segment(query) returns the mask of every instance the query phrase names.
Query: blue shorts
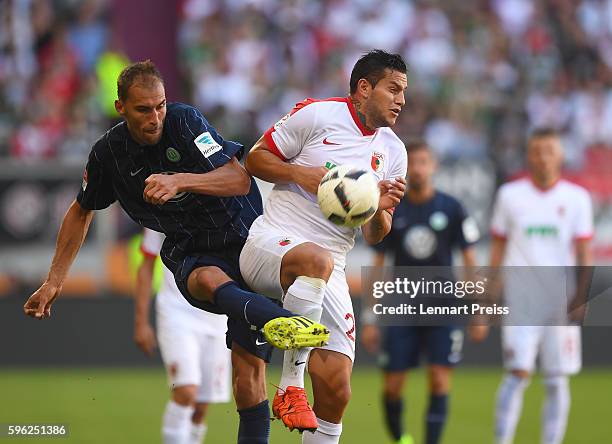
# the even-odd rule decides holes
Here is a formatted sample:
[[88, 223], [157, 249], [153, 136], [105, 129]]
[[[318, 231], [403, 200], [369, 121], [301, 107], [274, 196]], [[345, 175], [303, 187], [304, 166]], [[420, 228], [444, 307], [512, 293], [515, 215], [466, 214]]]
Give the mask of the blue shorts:
[[[194, 269], [204, 266], [214, 266], [219, 268], [240, 286], [244, 290], [251, 291], [244, 281], [239, 271], [238, 262], [242, 245], [231, 246], [222, 251], [213, 253], [188, 255], [184, 259], [173, 272], [177, 286], [184, 298], [193, 306], [212, 313], [225, 314], [218, 306], [209, 302], [196, 299], [189, 294], [188, 287], [188, 277]], [[271, 359], [273, 347], [265, 341], [263, 333], [246, 322], [228, 317], [226, 337], [227, 348], [232, 349], [232, 343], [235, 342], [255, 356], [267, 362]], [[269, 299], [280, 305], [280, 301]]]
[[386, 371], [402, 371], [418, 367], [421, 356], [426, 355], [428, 364], [451, 367], [459, 363], [462, 357], [463, 337], [463, 331], [460, 327], [446, 326], [391, 326], [385, 328], [381, 354], [379, 358], [381, 367]]

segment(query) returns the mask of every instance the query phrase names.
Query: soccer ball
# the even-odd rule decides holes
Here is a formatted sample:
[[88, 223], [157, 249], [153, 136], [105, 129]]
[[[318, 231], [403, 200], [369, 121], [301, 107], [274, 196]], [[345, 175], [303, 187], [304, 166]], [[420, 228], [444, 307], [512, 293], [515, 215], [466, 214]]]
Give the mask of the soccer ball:
[[367, 171], [350, 165], [342, 165], [333, 168], [323, 177], [319, 185], [317, 194], [319, 206], [324, 216], [336, 225], [355, 228], [365, 224], [374, 214], [378, 208], [380, 193], [377, 181], [374, 175]]

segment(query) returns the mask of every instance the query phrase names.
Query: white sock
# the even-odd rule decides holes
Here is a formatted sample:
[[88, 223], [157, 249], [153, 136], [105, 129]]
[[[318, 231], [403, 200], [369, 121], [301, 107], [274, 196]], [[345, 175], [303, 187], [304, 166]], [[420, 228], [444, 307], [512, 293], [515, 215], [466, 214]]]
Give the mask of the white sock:
[[542, 416], [542, 444], [561, 444], [564, 438], [570, 406], [570, 394], [568, 376], [557, 376], [555, 377], [545, 377], [544, 382], [546, 393]]
[[342, 431], [342, 423], [338, 424], [327, 422], [317, 417], [318, 427], [315, 433], [304, 431], [302, 437], [302, 444], [335, 444], [339, 443], [340, 438]]
[[163, 415], [162, 432], [163, 444], [188, 444], [191, 425], [191, 418], [195, 408], [191, 406], [182, 406], [171, 400], [167, 404]]
[[501, 384], [497, 394], [496, 415], [495, 438], [496, 444], [511, 444], [514, 438], [517, 424], [522, 409], [523, 397], [525, 389], [529, 383], [529, 379], [525, 378], [520, 378], [511, 374], [507, 374]]
[[188, 443], [191, 444], [203, 444], [204, 440], [207, 430], [207, 424], [205, 423], [197, 424], [191, 423], [190, 436]]
[[[321, 318], [322, 310], [322, 304], [327, 284], [323, 279], [313, 278], [300, 275], [288, 289], [283, 301], [283, 308], [298, 314], [309, 318], [314, 321], [319, 322]], [[279, 386], [283, 391], [289, 386], [304, 387], [304, 373], [311, 348], [301, 348], [296, 350], [284, 351], [283, 368]]]

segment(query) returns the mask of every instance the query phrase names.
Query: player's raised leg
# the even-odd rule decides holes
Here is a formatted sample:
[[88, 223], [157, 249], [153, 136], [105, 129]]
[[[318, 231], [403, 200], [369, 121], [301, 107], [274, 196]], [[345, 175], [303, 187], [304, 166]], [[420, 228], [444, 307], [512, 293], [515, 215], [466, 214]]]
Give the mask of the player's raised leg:
[[230, 317], [241, 320], [258, 328], [262, 328], [267, 341], [275, 347], [283, 349], [290, 349], [300, 347], [320, 346], [327, 342], [329, 334], [326, 328], [318, 323], [294, 317], [293, 313], [277, 305], [265, 297], [258, 294], [244, 290], [222, 270], [215, 266], [203, 266], [195, 269], [190, 273], [187, 284], [189, 293], [192, 297], [199, 301], [215, 305]]
[[[323, 299], [327, 285], [327, 281], [332, 273], [334, 265], [332, 256], [328, 251], [313, 243], [308, 242], [299, 245], [287, 252], [282, 258], [280, 275], [281, 285], [285, 293], [283, 304], [284, 308], [307, 317], [317, 322], [321, 319]], [[308, 402], [304, 387], [304, 373], [310, 350], [308, 347], [284, 352], [283, 368], [279, 387], [274, 397], [273, 406], [273, 412], [276, 418], [281, 419], [288, 428], [301, 431], [308, 430], [314, 431], [317, 427], [316, 418]]]

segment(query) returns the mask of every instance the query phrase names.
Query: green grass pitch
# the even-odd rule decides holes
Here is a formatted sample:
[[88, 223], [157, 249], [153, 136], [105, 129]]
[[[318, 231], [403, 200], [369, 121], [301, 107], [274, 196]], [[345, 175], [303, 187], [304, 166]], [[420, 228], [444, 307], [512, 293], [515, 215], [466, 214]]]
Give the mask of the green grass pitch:
[[[71, 437], [52, 441], [57, 443], [70, 442], [82, 444], [107, 443], [158, 443], [161, 413], [168, 396], [163, 369], [2, 369], [0, 373], [0, 423], [69, 423]], [[501, 370], [458, 368], [455, 375], [451, 400], [451, 411], [444, 437], [444, 444], [491, 443], [494, 397], [501, 375]], [[573, 378], [571, 383], [573, 403], [565, 444], [610, 442], [610, 415], [605, 408], [612, 393], [612, 369], [590, 369]], [[353, 397], [345, 416], [342, 442], [354, 444], [390, 443], [382, 424], [382, 414], [379, 406], [381, 378], [375, 369], [357, 367], [353, 377]], [[539, 444], [541, 402], [543, 391], [539, 378], [535, 378], [527, 391], [516, 444]], [[426, 382], [422, 370], [410, 375], [406, 392], [406, 423], [420, 444], [423, 436], [422, 426], [426, 399]], [[233, 403], [212, 406], [209, 416], [209, 431], [206, 443], [236, 443], [237, 417]], [[275, 420], [272, 424], [271, 443], [301, 443], [297, 432], [290, 433]], [[39, 439], [16, 439], [0, 440], [9, 443], [30, 443]], [[273, 369], [268, 376], [269, 382], [278, 382], [278, 369]]]

